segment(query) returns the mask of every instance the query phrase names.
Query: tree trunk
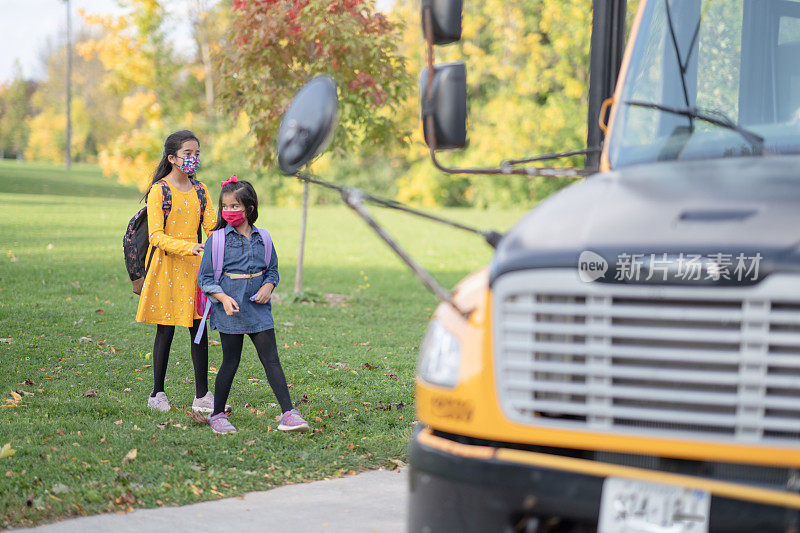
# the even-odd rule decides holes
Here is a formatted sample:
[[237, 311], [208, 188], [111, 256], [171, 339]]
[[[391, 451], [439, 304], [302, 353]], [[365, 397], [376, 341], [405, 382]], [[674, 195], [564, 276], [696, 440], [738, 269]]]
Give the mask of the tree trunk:
[[303, 192], [303, 203], [300, 240], [297, 263], [295, 281], [294, 291], [296, 294], [302, 292], [303, 261], [304, 257], [304, 248], [306, 233], [307, 220], [308, 202], [309, 186], [308, 182], [305, 182]]

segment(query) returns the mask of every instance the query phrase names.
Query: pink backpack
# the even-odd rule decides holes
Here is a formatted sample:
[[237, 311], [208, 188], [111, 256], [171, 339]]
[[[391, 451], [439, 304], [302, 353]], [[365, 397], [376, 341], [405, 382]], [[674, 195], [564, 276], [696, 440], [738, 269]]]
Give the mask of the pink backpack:
[[[214, 281], [218, 283], [221, 277], [224, 263], [225, 237], [225, 229], [221, 228], [213, 232], [210, 238], [212, 249], [212, 263], [214, 275]], [[195, 337], [194, 343], [199, 344], [202, 337], [210, 310], [211, 302], [203, 293], [198, 291], [197, 307], [199, 313], [201, 308], [203, 309], [201, 322]], [[272, 247], [272, 241], [271, 236], [267, 230], [254, 227], [260, 234], [265, 247], [265, 258], [268, 269], [271, 261]]]

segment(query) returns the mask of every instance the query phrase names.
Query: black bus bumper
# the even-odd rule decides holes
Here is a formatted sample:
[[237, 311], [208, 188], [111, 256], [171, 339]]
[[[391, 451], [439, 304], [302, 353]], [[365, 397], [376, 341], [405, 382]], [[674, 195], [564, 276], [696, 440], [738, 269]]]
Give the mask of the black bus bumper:
[[[410, 483], [408, 532], [454, 532], [536, 531], [534, 524], [539, 523], [545, 532], [551, 524], [568, 530], [572, 527], [594, 532], [598, 520], [604, 475], [582, 473], [498, 459], [492, 448], [468, 445], [433, 436], [428, 429], [420, 428], [414, 434], [409, 449]], [[716, 496], [712, 491], [709, 531], [729, 533], [798, 532], [800, 521], [799, 509], [733, 498]], [[589, 463], [581, 459], [574, 460]]]

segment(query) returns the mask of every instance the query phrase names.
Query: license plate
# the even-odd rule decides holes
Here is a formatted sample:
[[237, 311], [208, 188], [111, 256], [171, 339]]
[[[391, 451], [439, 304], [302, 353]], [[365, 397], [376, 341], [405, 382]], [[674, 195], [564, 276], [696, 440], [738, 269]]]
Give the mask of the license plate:
[[598, 529], [598, 533], [707, 533], [711, 498], [710, 492], [682, 487], [621, 478], [609, 477], [603, 483]]

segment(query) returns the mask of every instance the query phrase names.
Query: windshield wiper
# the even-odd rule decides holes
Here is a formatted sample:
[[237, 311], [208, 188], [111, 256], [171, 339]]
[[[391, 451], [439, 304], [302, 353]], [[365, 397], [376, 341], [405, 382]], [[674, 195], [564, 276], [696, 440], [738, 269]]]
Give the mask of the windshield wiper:
[[735, 131], [741, 135], [753, 148], [756, 155], [764, 155], [764, 138], [753, 132], [740, 126], [728, 117], [723, 112], [715, 110], [708, 110], [695, 107], [680, 108], [667, 106], [657, 103], [642, 101], [625, 101], [624, 103], [631, 106], [655, 109], [674, 114], [688, 117], [690, 120], [695, 118], [711, 124]]

